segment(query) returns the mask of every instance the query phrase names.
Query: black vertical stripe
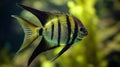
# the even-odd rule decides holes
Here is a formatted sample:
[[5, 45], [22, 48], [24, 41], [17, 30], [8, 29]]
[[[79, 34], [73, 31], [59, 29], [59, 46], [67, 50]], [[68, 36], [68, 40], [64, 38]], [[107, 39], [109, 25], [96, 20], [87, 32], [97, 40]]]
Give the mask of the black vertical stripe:
[[66, 15], [67, 28], [68, 32], [68, 36], [66, 44], [68, 44], [70, 40], [71, 30], [71, 24], [69, 18], [70, 17]]
[[75, 26], [74, 32], [72, 40], [70, 44], [72, 45], [74, 42], [78, 34], [78, 26], [76, 22], [76, 20], [74, 20]]
[[42, 35], [43, 31], [43, 29], [42, 27], [39, 31], [39, 35]]
[[54, 24], [52, 24], [51, 29], [52, 27], [51, 32], [51, 41], [53, 39], [54, 31]]
[[60, 41], [61, 31], [61, 25], [58, 17], [58, 45], [60, 45]]

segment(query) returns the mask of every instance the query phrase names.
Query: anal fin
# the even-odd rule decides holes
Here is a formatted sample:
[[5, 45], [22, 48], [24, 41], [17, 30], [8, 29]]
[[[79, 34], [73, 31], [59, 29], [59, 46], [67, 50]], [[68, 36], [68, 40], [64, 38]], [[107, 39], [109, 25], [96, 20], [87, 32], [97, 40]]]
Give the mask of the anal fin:
[[28, 61], [28, 67], [30, 65], [35, 58], [36, 57], [43, 52], [47, 51], [48, 50], [53, 49], [57, 47], [59, 47], [59, 45], [55, 46], [53, 46], [49, 45], [49, 44], [44, 38], [43, 36], [42, 39], [40, 43], [35, 49], [31, 55]]

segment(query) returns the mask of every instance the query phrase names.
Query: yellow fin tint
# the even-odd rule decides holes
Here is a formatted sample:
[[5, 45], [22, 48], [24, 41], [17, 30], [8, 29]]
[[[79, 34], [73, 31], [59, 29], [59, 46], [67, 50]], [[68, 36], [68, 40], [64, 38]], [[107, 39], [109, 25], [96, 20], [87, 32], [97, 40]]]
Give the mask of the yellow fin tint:
[[29, 45], [33, 43], [33, 41], [37, 39], [39, 35], [39, 29], [41, 28], [35, 25], [23, 18], [18, 16], [13, 15], [11, 16], [18, 20], [21, 26], [22, 27], [25, 34], [23, 43], [21, 47], [18, 51], [17, 53], [20, 52], [26, 48], [30, 46]]

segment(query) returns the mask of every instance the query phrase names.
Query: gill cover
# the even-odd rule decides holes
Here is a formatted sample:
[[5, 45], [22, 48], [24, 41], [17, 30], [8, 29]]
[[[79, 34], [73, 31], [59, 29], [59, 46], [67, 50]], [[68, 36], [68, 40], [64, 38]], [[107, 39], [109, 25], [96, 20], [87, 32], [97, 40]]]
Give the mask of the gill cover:
[[41, 28], [35, 25], [23, 18], [18, 16], [13, 15], [11, 16], [18, 20], [24, 32], [24, 34], [25, 34], [23, 43], [21, 47], [18, 51], [17, 53], [22, 51], [26, 48], [31, 44], [34, 42], [32, 41], [34, 41], [38, 38], [39, 34], [39, 29]]

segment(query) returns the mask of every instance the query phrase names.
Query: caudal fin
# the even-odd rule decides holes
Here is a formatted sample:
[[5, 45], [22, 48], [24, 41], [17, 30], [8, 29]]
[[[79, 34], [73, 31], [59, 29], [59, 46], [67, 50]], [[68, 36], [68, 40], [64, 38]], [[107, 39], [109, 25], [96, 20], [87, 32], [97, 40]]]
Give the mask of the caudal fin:
[[39, 27], [35, 25], [29, 21], [21, 17], [14, 15], [11, 16], [18, 20], [20, 24], [23, 29], [24, 33], [25, 34], [23, 43], [21, 47], [18, 51], [17, 53], [20, 52], [26, 48], [31, 44], [33, 43], [33, 41], [37, 39], [39, 35], [39, 33], [40, 27]]

